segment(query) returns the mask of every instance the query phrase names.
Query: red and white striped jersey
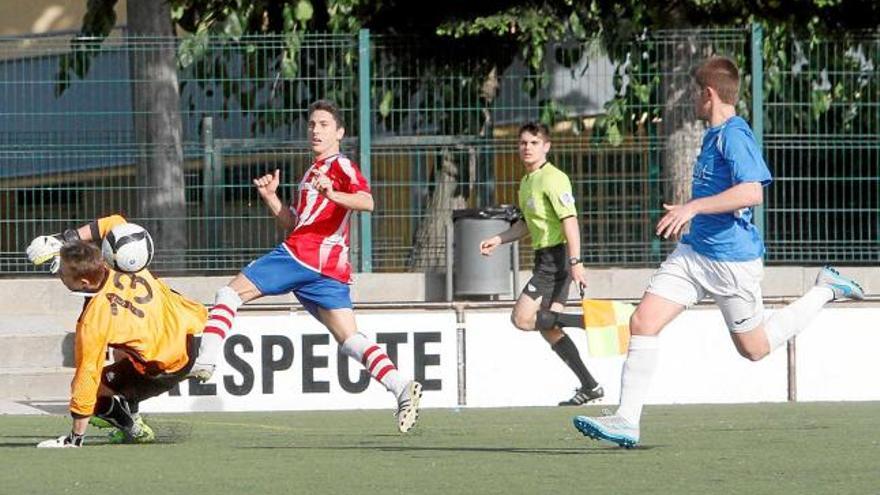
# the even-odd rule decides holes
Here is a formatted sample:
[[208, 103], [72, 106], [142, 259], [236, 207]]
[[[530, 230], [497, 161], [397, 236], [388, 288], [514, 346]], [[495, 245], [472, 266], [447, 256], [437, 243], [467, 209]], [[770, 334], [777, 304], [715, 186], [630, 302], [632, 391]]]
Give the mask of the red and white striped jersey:
[[335, 191], [347, 193], [370, 192], [370, 186], [362, 175], [357, 164], [341, 154], [337, 154], [314, 162], [304, 175], [298, 187], [295, 199], [290, 208], [296, 216], [296, 226], [284, 242], [292, 255], [301, 263], [327, 276], [345, 283], [351, 283], [351, 267], [349, 255], [350, 221], [351, 210], [338, 205], [321, 195], [310, 183], [319, 171], [331, 180]]

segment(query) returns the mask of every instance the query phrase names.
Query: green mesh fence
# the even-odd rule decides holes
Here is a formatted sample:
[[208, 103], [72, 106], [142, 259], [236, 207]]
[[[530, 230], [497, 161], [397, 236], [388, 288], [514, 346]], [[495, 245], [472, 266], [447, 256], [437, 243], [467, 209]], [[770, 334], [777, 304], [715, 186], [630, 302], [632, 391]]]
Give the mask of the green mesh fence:
[[776, 183], [768, 190], [767, 225], [768, 261], [779, 263], [820, 263], [825, 262], [876, 263], [880, 257], [880, 111], [880, 37], [876, 33], [855, 36], [845, 42], [798, 40], [777, 40], [775, 46], [783, 54], [786, 65], [771, 65], [765, 69], [765, 87], [768, 93], [764, 107], [765, 131], [765, 155], [776, 176]]
[[[355, 75], [343, 59], [356, 42], [347, 36], [310, 36], [303, 42], [298, 59], [298, 76], [294, 81], [282, 76], [281, 63], [286, 45], [280, 37], [244, 38], [236, 42], [211, 41], [184, 51], [176, 39], [132, 38], [116, 35], [100, 43], [84, 41], [71, 48], [70, 36], [0, 40], [0, 212], [0, 274], [33, 271], [22, 254], [30, 239], [40, 234], [56, 232], [117, 211], [159, 235], [154, 266], [157, 270], [234, 272], [283, 238], [250, 183], [253, 178], [280, 168], [286, 199], [309, 163], [305, 117], [309, 102], [319, 97], [334, 97], [348, 122], [355, 122], [354, 94], [337, 88], [350, 88]], [[161, 50], [170, 50], [174, 58], [171, 68], [177, 67], [180, 149], [176, 154], [184, 174], [178, 183], [185, 198], [185, 209], [177, 213], [162, 208], [146, 209], [142, 203], [167, 192], [165, 186], [144, 184], [143, 169], [156, 166], [157, 156], [176, 152], [147, 144], [140, 118], [154, 109], [136, 99], [139, 92], [155, 97], [133, 66], [153, 63]], [[185, 249], [169, 249], [160, 234], [169, 227], [185, 232]], [[71, 68], [63, 92], [60, 86], [63, 67], [89, 67], [81, 77]]]
[[[341, 106], [348, 127], [343, 151], [360, 162], [361, 112], [368, 111], [370, 173], [377, 210], [353, 230], [353, 260], [376, 271], [435, 270], [445, 266], [445, 225], [452, 209], [514, 202], [522, 170], [516, 150], [516, 130], [525, 120], [554, 120], [551, 159], [571, 176], [580, 207], [584, 256], [593, 265], [636, 266], [656, 264], [672, 247], [652, 234], [664, 203], [687, 194], [687, 181], [703, 128], [695, 123], [687, 88], [691, 68], [706, 55], [721, 54], [736, 58], [744, 72], [740, 112], [750, 120], [762, 122], [765, 156], [777, 181], [767, 191], [762, 216], [770, 263], [873, 263], [880, 259], [880, 84], [878, 74], [880, 38], [872, 33], [838, 40], [796, 41], [767, 33], [759, 37], [750, 29], [657, 32], [606, 50], [561, 44], [547, 47], [549, 78], [544, 82], [517, 62], [490, 72], [482, 46], [458, 41], [431, 44], [405, 37], [370, 37], [362, 47], [357, 36], [307, 35], [297, 54], [287, 53], [283, 37], [243, 38], [237, 41], [206, 40], [182, 46], [176, 39], [130, 39], [119, 33], [99, 44], [85, 39], [71, 46], [70, 35], [0, 40], [0, 274], [35, 272], [22, 253], [31, 238], [118, 211], [162, 236], [184, 231], [183, 240], [157, 244], [156, 270], [233, 273], [283, 239], [251, 184], [253, 178], [280, 168], [286, 201], [310, 161], [304, 117], [309, 101], [332, 97]], [[163, 49], [174, 53], [179, 94], [180, 150], [149, 146], [144, 137], [144, 116], [155, 110], [141, 95], [151, 88], [134, 68], [154, 60]], [[183, 175], [171, 189], [181, 187], [186, 208], [175, 211], [145, 207], [153, 197], [169, 193], [166, 178], [148, 185], [143, 170], [169, 156], [182, 162]], [[760, 52], [763, 70], [753, 82], [752, 62]], [[369, 63], [369, 79], [360, 81], [360, 63]], [[521, 262], [529, 267], [531, 252], [523, 245]]]

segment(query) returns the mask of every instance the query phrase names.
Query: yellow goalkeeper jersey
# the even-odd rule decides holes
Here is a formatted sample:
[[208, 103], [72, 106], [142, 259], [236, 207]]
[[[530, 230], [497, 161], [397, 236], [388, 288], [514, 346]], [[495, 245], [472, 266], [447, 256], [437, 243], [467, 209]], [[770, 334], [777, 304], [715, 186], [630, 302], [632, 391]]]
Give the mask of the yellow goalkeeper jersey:
[[[172, 373], [180, 370], [188, 363], [187, 336], [201, 333], [207, 318], [207, 311], [204, 306], [177, 293], [146, 270], [135, 273], [124, 273], [109, 269], [107, 277], [99, 290], [87, 299], [77, 323], [75, 343], [76, 372], [71, 385], [70, 412], [80, 415], [93, 415], [107, 347], [124, 351], [140, 372], [147, 374]], [[98, 225], [102, 239], [115, 225], [126, 222], [120, 215], [99, 219]]]

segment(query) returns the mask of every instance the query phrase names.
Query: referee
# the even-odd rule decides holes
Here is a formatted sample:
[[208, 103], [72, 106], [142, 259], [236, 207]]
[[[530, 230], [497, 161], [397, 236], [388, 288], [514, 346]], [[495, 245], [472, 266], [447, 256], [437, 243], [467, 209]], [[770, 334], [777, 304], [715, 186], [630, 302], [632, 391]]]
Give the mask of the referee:
[[570, 181], [567, 175], [546, 159], [551, 146], [548, 127], [539, 123], [527, 123], [519, 129], [519, 154], [526, 171], [519, 188], [519, 204], [525, 218], [515, 223], [507, 230], [480, 243], [480, 253], [487, 257], [500, 245], [518, 240], [530, 234], [535, 256], [533, 274], [514, 306], [511, 316], [513, 326], [524, 331], [538, 330], [554, 351], [579, 379], [580, 385], [573, 397], [558, 404], [578, 406], [602, 397], [604, 392], [585, 366], [574, 343], [561, 328], [563, 322], [569, 323], [562, 313], [572, 279], [582, 287], [586, 287], [586, 274], [580, 260], [580, 235], [576, 209]]

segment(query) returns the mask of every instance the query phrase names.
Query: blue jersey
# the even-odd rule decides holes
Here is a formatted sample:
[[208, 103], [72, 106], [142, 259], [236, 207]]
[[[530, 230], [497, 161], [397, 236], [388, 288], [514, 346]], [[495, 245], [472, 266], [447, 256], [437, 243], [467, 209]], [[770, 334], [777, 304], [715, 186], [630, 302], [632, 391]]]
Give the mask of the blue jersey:
[[[697, 199], [716, 195], [736, 185], [747, 182], [758, 182], [765, 186], [772, 182], [772, 178], [748, 124], [740, 117], [734, 116], [722, 124], [708, 129], [704, 136], [701, 149], [693, 173], [692, 198]], [[682, 238], [682, 242], [691, 245], [695, 251], [709, 258], [720, 261], [749, 261], [764, 256], [764, 245], [758, 230], [751, 222], [753, 213], [751, 208], [744, 208], [738, 211], [715, 214], [698, 214], [691, 221], [690, 232]]]

